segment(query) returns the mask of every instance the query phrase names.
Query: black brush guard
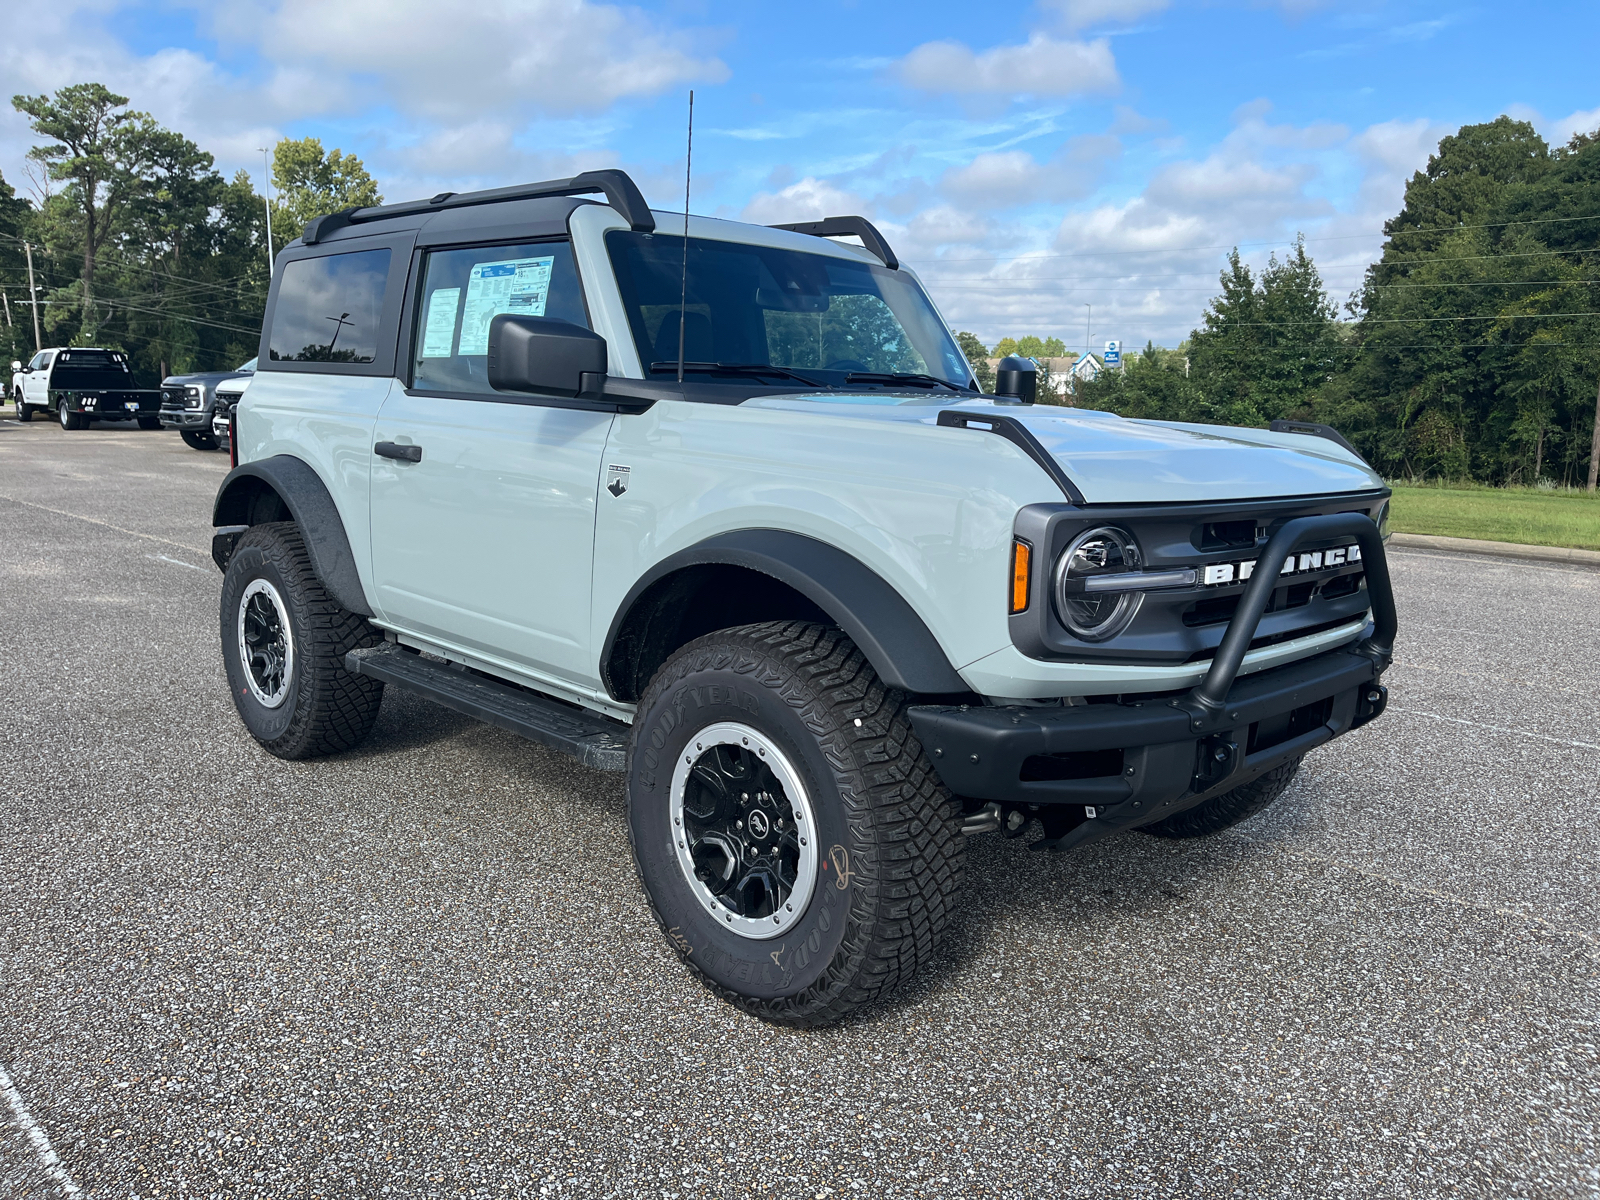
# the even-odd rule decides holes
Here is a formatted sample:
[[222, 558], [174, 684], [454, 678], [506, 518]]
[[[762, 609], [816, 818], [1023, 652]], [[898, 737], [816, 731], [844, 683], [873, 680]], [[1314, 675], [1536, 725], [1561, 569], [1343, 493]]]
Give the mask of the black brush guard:
[[[1048, 836], [1039, 848], [1065, 849], [1121, 829], [1152, 823], [1238, 786], [1380, 715], [1388, 697], [1377, 681], [1392, 659], [1397, 617], [1381, 534], [1366, 514], [1346, 513], [1298, 518], [1285, 523], [1269, 539], [1203, 681], [1182, 697], [1129, 703], [1039, 707], [913, 706], [909, 717], [943, 782], [960, 797], [1017, 806], [1040, 806]], [[1361, 547], [1373, 625], [1371, 634], [1352, 645], [1239, 678], [1239, 672], [1285, 563], [1303, 544], [1352, 537]], [[1046, 808], [1076, 805], [1076, 811]]]

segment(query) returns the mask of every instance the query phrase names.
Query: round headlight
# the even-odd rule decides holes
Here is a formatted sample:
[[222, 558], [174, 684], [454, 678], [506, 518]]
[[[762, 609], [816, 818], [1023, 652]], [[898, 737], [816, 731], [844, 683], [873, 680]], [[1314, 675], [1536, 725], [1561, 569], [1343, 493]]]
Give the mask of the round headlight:
[[1122, 632], [1138, 612], [1144, 595], [1143, 591], [1120, 591], [1105, 589], [1095, 583], [1097, 579], [1139, 571], [1141, 562], [1138, 547], [1131, 534], [1110, 526], [1095, 528], [1078, 535], [1059, 558], [1055, 570], [1055, 597], [1058, 616], [1071, 633], [1082, 640], [1096, 642], [1107, 640]]

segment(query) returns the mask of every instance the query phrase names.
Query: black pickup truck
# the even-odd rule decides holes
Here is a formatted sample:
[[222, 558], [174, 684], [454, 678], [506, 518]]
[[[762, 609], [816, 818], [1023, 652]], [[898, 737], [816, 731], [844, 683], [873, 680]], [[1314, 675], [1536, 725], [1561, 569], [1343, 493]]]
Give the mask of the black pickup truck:
[[136, 388], [127, 355], [120, 351], [89, 347], [67, 347], [40, 350], [26, 366], [13, 362], [13, 395], [18, 421], [30, 421], [35, 411], [54, 411], [63, 430], [79, 430], [93, 421], [136, 421], [140, 429], [160, 429], [160, 390]]

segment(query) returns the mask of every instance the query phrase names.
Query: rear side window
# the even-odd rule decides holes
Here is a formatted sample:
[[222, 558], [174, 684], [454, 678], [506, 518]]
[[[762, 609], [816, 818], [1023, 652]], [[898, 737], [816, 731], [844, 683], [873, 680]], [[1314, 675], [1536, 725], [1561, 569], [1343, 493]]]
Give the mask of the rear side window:
[[382, 311], [391, 258], [391, 249], [385, 248], [293, 260], [284, 266], [277, 296], [269, 341], [269, 356], [272, 361], [312, 363], [373, 363], [377, 352]]
[[590, 327], [569, 242], [556, 241], [433, 251], [425, 259], [413, 348], [413, 387], [428, 390], [492, 393], [486, 378], [489, 326], [494, 315], [509, 313], [559, 318], [586, 328]]

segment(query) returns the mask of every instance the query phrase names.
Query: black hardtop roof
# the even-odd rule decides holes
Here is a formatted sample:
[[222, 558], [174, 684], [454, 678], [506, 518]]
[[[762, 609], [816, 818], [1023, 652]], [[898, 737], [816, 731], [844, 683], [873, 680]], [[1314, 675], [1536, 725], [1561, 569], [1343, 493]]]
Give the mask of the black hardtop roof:
[[[429, 199], [343, 210], [313, 218], [306, 225], [300, 241], [306, 246], [374, 234], [426, 229], [420, 241], [431, 243], [448, 242], [462, 236], [493, 239], [554, 234], [563, 230], [574, 208], [592, 202], [576, 198], [598, 193], [638, 232], [654, 232], [657, 223], [638, 187], [624, 171], [606, 168], [568, 178], [465, 193], [443, 192]], [[838, 216], [819, 221], [775, 225], [771, 228], [821, 237], [854, 236], [890, 269], [898, 269], [898, 260], [886, 240], [872, 224], [860, 216]]]
[[[467, 193], [443, 192], [429, 199], [343, 210], [311, 219], [305, 227], [301, 240], [306, 245], [315, 245], [352, 226], [369, 226], [375, 222], [383, 222], [383, 231], [401, 228], [418, 228], [435, 214], [511, 202], [566, 198], [598, 193], [638, 231], [652, 232], [656, 223], [639, 189], [624, 171], [609, 170], [590, 171], [570, 178]], [[500, 223], [503, 218], [497, 215], [461, 222], [467, 228]], [[563, 220], [576, 204], [561, 205]], [[376, 233], [377, 229], [362, 228], [351, 233]]]

